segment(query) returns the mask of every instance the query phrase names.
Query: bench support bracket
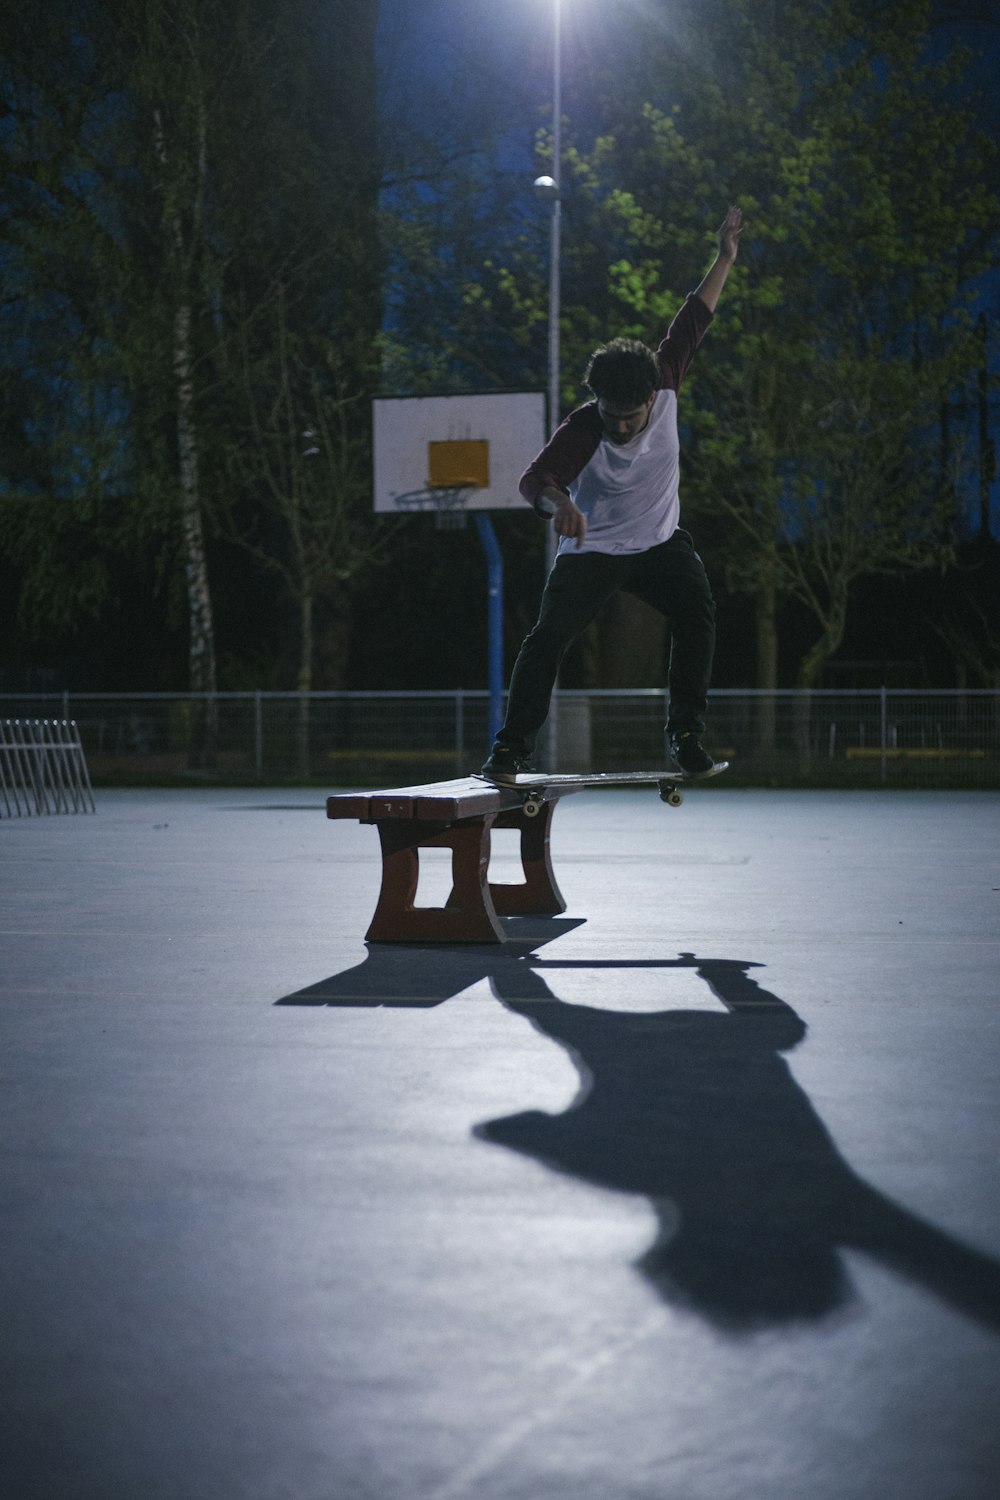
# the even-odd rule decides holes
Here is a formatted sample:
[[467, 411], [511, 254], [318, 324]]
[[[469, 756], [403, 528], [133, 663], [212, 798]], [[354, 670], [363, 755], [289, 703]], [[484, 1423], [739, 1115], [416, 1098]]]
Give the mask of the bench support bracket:
[[[537, 817], [528, 819], [519, 808], [448, 821], [417, 818], [380, 818], [377, 822], [382, 851], [382, 883], [376, 911], [365, 938], [372, 942], [505, 942], [500, 916], [556, 915], [567, 909], [552, 870], [549, 840], [551, 822], [556, 802], [547, 801]], [[420, 848], [449, 848], [452, 853], [452, 890], [444, 907], [416, 907]], [[491, 884], [488, 879], [492, 827], [519, 829], [521, 837], [521, 860], [525, 878], [522, 884]]]

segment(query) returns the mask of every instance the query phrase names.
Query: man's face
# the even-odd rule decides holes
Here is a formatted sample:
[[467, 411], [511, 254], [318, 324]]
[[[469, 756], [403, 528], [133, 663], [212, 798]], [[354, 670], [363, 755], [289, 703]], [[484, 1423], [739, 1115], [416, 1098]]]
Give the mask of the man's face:
[[620, 445], [628, 443], [644, 429], [648, 422], [655, 397], [655, 393], [640, 407], [623, 410], [602, 400], [598, 400], [598, 409], [606, 435], [611, 442]]

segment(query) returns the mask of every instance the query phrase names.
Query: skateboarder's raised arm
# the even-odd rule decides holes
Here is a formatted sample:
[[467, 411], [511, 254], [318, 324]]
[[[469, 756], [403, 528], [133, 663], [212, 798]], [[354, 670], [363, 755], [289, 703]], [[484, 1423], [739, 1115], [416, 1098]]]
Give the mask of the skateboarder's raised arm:
[[715, 261], [696, 290], [696, 294], [709, 310], [714, 313], [730, 270], [737, 258], [740, 237], [743, 231], [742, 211], [737, 207], [730, 207], [724, 220], [717, 233], [718, 253]]
[[693, 357], [713, 319], [712, 314], [696, 292], [688, 295], [656, 351], [656, 356], [661, 376], [661, 389], [679, 391]]
[[739, 238], [743, 228], [741, 209], [729, 208], [725, 219], [717, 232], [718, 252], [716, 259], [695, 291], [689, 294], [656, 352], [661, 372], [662, 388], [678, 391], [696, 350], [712, 321], [723, 287], [737, 255]]

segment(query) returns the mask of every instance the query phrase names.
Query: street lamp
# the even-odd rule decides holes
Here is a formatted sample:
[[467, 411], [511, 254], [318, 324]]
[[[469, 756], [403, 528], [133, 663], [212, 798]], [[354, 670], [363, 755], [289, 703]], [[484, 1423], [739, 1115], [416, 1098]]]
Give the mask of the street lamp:
[[[536, 179], [533, 185], [536, 196], [550, 204], [549, 306], [548, 313], [548, 429], [550, 438], [559, 424], [560, 398], [560, 333], [559, 328], [560, 306], [561, 191], [557, 179], [546, 175]], [[551, 568], [558, 539], [550, 527], [547, 539], [547, 570]], [[559, 170], [557, 148], [560, 131], [557, 123], [553, 133], [555, 171]], [[559, 0], [556, 0], [557, 13]]]
[[548, 351], [548, 412], [550, 437], [559, 423], [559, 383], [560, 361], [559, 334], [560, 292], [561, 208], [561, 0], [553, 0], [553, 91], [552, 176], [541, 176], [534, 181], [534, 189], [537, 196], [550, 204], [549, 326]]
[[[548, 337], [548, 425], [550, 438], [559, 424], [560, 350], [559, 326], [560, 308], [561, 202], [561, 0], [553, 0], [553, 91], [552, 176], [539, 176], [533, 184], [536, 196], [550, 205], [549, 301]], [[556, 768], [558, 705], [557, 698], [548, 722], [548, 757], [551, 770]], [[553, 526], [549, 525], [546, 541], [546, 576], [551, 570], [555, 561], [558, 539]]]

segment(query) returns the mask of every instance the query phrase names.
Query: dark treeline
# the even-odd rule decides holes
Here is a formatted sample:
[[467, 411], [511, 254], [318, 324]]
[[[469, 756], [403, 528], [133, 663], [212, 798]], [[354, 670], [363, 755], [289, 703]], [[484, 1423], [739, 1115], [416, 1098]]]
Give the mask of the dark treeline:
[[[0, 688], [161, 689], [481, 686], [486, 675], [484, 572], [475, 531], [437, 531], [428, 517], [396, 523], [371, 516], [371, 395], [544, 387], [546, 375], [547, 219], [530, 181], [551, 164], [550, 38], [541, 4], [508, 37], [501, 6], [362, 0], [55, 0], [38, 15], [6, 4], [0, 38], [0, 435]], [[711, 230], [734, 201], [751, 223], [709, 340], [685, 391], [683, 504], [720, 596], [719, 685], [1000, 682], [1000, 574], [989, 509], [1000, 171], [996, 148], [971, 91], [970, 60], [923, 1], [687, 0], [620, 9], [574, 0], [564, 27], [562, 394], [564, 410], [584, 398], [579, 377], [593, 344], [624, 332], [654, 343], [711, 256]], [[661, 622], [623, 600], [574, 649], [568, 685], [648, 685], [660, 679]], [[542, 529], [528, 511], [496, 518], [507, 565], [508, 648], [526, 629], [542, 579]]]

